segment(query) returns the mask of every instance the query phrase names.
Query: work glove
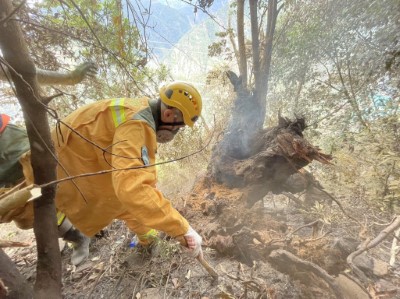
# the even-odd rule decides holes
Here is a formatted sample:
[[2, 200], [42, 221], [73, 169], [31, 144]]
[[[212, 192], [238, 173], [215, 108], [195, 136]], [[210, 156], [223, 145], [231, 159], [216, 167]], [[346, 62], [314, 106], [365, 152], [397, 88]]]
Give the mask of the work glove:
[[185, 240], [186, 240], [187, 246], [189, 249], [190, 254], [196, 257], [200, 255], [202, 255], [202, 247], [201, 249], [202, 239], [201, 237], [190, 225], [188, 231], [184, 236]]
[[73, 84], [75, 84], [80, 83], [83, 79], [88, 78], [93, 78], [97, 75], [98, 69], [97, 65], [93, 62], [85, 62], [76, 67], [73, 71], [70, 72], [70, 78]]

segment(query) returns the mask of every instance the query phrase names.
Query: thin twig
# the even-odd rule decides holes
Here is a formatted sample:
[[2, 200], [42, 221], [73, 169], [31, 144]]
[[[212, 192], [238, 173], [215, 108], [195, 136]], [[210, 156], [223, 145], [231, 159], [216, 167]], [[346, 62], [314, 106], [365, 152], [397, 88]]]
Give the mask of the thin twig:
[[332, 232], [330, 231], [329, 231], [325, 233], [324, 234], [317, 238], [316, 238], [301, 240], [300, 243], [302, 245], [309, 242], [314, 242], [324, 238]]
[[303, 204], [301, 200], [291, 193], [289, 192], [283, 192], [281, 193], [290, 199], [288, 200], [292, 200], [294, 201], [296, 205], [301, 206], [299, 207], [303, 206]]
[[102, 271], [104, 270], [104, 264], [101, 264], [100, 267], [99, 271], [100, 271], [99, 275], [97, 277], [95, 282], [92, 287], [90, 293], [89, 291], [88, 299], [90, 299], [91, 298], [94, 291], [99, 282], [101, 277], [103, 276], [106, 271]]
[[53, 99], [64, 95], [64, 93], [59, 93], [51, 96], [45, 97], [42, 98], [42, 102], [46, 105], [50, 103], [50, 101], [54, 100]]
[[266, 244], [267, 246], [271, 245], [275, 243], [282, 242], [287, 242], [291, 241], [292, 238], [294, 234], [295, 233], [301, 229], [312, 226], [320, 222], [319, 218], [318, 220], [312, 222], [299, 227], [292, 232], [286, 235], [284, 239], [272, 239], [268, 242]]
[[288, 236], [292, 236], [295, 233], [301, 229], [306, 228], [304, 227], [309, 227], [313, 226], [321, 221], [318, 219], [312, 222], [299, 227], [289, 234]]
[[113, 296], [114, 292], [116, 291], [120, 284], [126, 273], [127, 269], [125, 268], [123, 271], [123, 272], [120, 276], [117, 282], [114, 286], [111, 292], [107, 297], [110, 298], [115, 298], [118, 296]]
[[354, 265], [353, 261], [355, 257], [356, 257], [362, 253], [376, 246], [384, 240], [393, 232], [397, 229], [400, 228], [400, 216], [397, 216], [389, 226], [388, 226], [379, 233], [377, 237], [376, 237], [372, 240], [371, 241], [367, 240], [355, 251], [350, 254], [347, 258], [347, 262], [353, 270], [357, 270], [354, 272], [358, 272], [358, 268]]
[[140, 169], [162, 165], [182, 160], [195, 155], [201, 152], [206, 149], [209, 145], [212, 138], [212, 135], [211, 137], [206, 145], [198, 150], [194, 152], [184, 156], [178, 158], [165, 161], [147, 165], [143, 165], [124, 168], [111, 169], [107, 170], [99, 171], [98, 172], [86, 173], [74, 176], [61, 179], [46, 183], [39, 186], [41, 188], [67, 181], [74, 179], [79, 178], [97, 175], [101, 175], [111, 173], [117, 171], [131, 170]]
[[168, 284], [171, 272], [172, 266], [174, 263], [175, 262], [171, 262], [170, 265], [168, 272], [167, 279], [165, 285], [163, 298], [167, 298], [166, 295]]

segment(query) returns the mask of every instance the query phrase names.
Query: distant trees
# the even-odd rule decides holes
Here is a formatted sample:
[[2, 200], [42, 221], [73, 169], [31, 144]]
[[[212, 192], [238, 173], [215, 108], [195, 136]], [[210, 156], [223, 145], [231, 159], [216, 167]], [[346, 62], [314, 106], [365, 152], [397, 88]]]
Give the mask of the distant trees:
[[[146, 37], [140, 35], [140, 29], [147, 26], [145, 16], [141, 16], [131, 1], [105, 1], [95, 2], [77, 0], [65, 1], [53, 1], [48, 0], [26, 4], [19, 11], [18, 17], [11, 18], [17, 20], [25, 34], [32, 59], [38, 68], [53, 70], [63, 70], [81, 62], [94, 61], [98, 67], [98, 75], [93, 83], [89, 86], [77, 88], [62, 88], [66, 93], [65, 99], [71, 102], [71, 97], [75, 108], [87, 99], [99, 99], [117, 95], [121, 96], [152, 95], [157, 89], [160, 81], [165, 80], [167, 73], [165, 67], [161, 66], [156, 69], [147, 68], [147, 64], [151, 57], [151, 53], [148, 48]], [[57, 102], [66, 110], [61, 116], [70, 112], [71, 104], [65, 105], [62, 100]]]
[[[224, 182], [231, 180], [232, 173], [226, 173], [226, 165], [234, 160], [245, 158], [252, 154], [253, 135], [265, 124], [276, 124], [278, 112], [288, 115], [305, 115], [308, 126], [307, 135], [313, 142], [323, 146], [325, 150], [345, 159], [338, 159], [336, 172], [325, 171], [330, 183], [341, 184], [344, 178], [354, 180], [346, 186], [353, 191], [363, 189], [368, 196], [387, 206], [399, 205], [400, 193], [397, 183], [400, 177], [398, 162], [395, 157], [399, 155], [399, 85], [398, 76], [400, 60], [400, 2], [393, 0], [369, 2], [360, 0], [354, 1], [250, 1], [238, 0], [231, 6], [237, 17], [237, 27], [220, 33], [221, 40], [210, 47], [210, 55], [223, 55], [228, 59], [237, 58], [239, 75], [229, 72], [236, 94], [224, 137], [214, 151], [214, 158], [211, 167], [216, 178], [227, 177]], [[345, 163], [353, 163], [354, 167], [348, 167]]]
[[400, 43], [400, 5], [398, 1], [385, 0], [371, 3], [363, 1], [307, 1], [289, 6], [280, 20], [279, 33], [280, 39], [275, 48], [271, 87], [267, 103], [269, 117], [273, 119], [277, 110], [287, 111], [292, 114], [305, 115], [311, 127], [307, 130], [309, 137], [337, 157], [335, 171], [325, 171], [328, 185], [342, 186], [343, 192], [361, 192], [380, 205], [392, 209], [399, 204], [400, 192], [397, 183], [400, 175], [398, 163], [394, 157], [399, 154], [399, 86], [398, 75], [400, 63], [399, 55]]

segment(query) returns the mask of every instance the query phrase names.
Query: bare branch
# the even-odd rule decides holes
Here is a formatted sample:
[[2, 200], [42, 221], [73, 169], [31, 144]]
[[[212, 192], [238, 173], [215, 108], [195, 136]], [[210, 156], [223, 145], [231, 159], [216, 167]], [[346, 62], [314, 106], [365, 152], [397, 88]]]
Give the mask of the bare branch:
[[31, 244], [23, 242], [10, 241], [6, 240], [1, 240], [0, 238], [0, 248], [13, 247], [27, 247], [31, 245]]
[[42, 102], [46, 105], [50, 103], [51, 99], [52, 101], [53, 99], [61, 96], [65, 94], [62, 93], [59, 93], [51, 96], [45, 97], [42, 98]]
[[347, 262], [349, 265], [358, 276], [365, 279], [365, 275], [362, 272], [353, 262], [354, 258], [358, 256], [364, 252], [376, 246], [386, 239], [389, 235], [395, 231], [400, 228], [400, 216], [397, 216], [392, 222], [392, 223], [380, 232], [377, 237], [370, 241], [367, 239], [357, 250], [350, 254], [347, 258]]
[[395, 233], [394, 236], [390, 252], [390, 258], [389, 265], [392, 267], [394, 267], [396, 259], [397, 254], [400, 252], [400, 246], [398, 245], [398, 241], [400, 241], [399, 236], [400, 238], [400, 228], [398, 228]]

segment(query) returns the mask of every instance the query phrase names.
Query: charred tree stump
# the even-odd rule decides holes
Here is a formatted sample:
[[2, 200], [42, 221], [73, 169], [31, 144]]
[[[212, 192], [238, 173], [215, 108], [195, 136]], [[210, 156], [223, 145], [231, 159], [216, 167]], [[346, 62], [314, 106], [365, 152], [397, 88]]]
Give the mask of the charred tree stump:
[[250, 91], [243, 87], [242, 78], [234, 73], [229, 71], [227, 75], [233, 86], [237, 96], [233, 106], [231, 119], [230, 119], [221, 141], [213, 148], [212, 155], [212, 162], [209, 166], [209, 171], [211, 178], [215, 181], [226, 185], [229, 187], [242, 187], [244, 182], [231, 170], [232, 164], [236, 161], [246, 159], [258, 151], [254, 146], [253, 140], [258, 136], [263, 124], [265, 116], [264, 109], [257, 100], [256, 95], [251, 93]]
[[[304, 118], [298, 118], [292, 121], [283, 117], [279, 117], [279, 123], [277, 126], [263, 130], [252, 137], [253, 142], [247, 142], [253, 146], [247, 153], [248, 157], [234, 157], [227, 151], [222, 150], [230, 148], [225, 145], [218, 145], [219, 149], [213, 157], [213, 164], [212, 175], [217, 182], [223, 183], [230, 187], [242, 187], [246, 186], [247, 191], [246, 195], [249, 206], [261, 199], [269, 192], [277, 194], [287, 191], [291, 192], [293, 188], [288, 180], [292, 175], [297, 174], [299, 170], [314, 160], [318, 161], [325, 164], [329, 164], [332, 156], [321, 153], [319, 148], [312, 145], [303, 137], [303, 131], [306, 127]], [[223, 142], [228, 143], [225, 139]]]

